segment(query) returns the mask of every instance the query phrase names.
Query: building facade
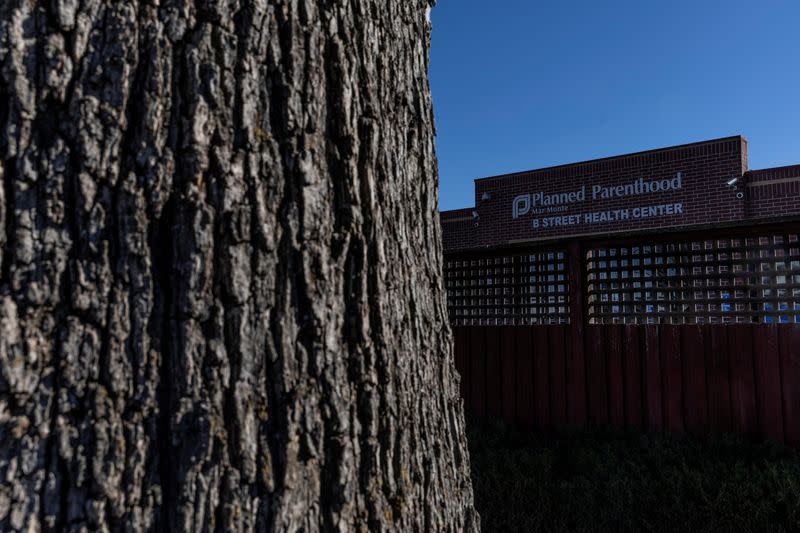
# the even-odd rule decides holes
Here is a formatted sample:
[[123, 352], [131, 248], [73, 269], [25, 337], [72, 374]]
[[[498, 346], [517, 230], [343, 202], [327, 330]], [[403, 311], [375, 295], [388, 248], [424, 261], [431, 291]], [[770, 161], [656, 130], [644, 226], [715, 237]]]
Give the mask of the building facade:
[[748, 168], [747, 141], [739, 136], [475, 180], [475, 206], [441, 213], [445, 259], [445, 276], [451, 320], [456, 325], [604, 323], [658, 323], [681, 324], [710, 323], [798, 323], [800, 314], [800, 165], [752, 171]]

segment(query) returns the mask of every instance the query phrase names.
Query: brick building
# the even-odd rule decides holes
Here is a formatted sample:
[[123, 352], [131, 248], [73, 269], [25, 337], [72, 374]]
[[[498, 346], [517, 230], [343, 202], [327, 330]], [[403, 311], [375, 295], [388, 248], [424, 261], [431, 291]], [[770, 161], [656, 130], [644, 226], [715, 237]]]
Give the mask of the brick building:
[[800, 322], [800, 165], [752, 171], [748, 167], [747, 140], [738, 136], [475, 180], [475, 206], [441, 213], [445, 259], [445, 271], [451, 320], [456, 324], [515, 324], [566, 323], [577, 320], [593, 323], [693, 323]]

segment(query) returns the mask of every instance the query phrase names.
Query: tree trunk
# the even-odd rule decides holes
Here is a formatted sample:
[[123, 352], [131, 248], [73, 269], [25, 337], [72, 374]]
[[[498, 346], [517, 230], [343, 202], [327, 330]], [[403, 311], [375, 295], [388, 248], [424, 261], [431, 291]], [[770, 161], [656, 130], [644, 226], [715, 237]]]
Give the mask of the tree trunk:
[[432, 108], [427, 76], [430, 26], [428, 1], [196, 0], [3, 0], [0, 4], [0, 424], [0, 529], [35, 530], [283, 531], [476, 530], [464, 429], [442, 283]]

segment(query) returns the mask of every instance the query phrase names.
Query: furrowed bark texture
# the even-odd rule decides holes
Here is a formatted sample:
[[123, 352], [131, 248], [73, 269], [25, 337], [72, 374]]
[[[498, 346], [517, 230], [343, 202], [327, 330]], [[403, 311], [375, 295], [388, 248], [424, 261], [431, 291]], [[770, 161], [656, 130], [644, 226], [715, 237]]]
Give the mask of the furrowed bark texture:
[[0, 530], [159, 531], [476, 530], [464, 429], [442, 287], [432, 109], [427, 77], [430, 26], [427, 1], [217, 0], [5, 0], [0, 3], [0, 483]]

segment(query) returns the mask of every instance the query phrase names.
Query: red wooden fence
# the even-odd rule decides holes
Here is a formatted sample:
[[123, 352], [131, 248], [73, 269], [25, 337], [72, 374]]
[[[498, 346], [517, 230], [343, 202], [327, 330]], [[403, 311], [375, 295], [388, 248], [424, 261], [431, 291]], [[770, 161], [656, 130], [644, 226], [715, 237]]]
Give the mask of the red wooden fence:
[[800, 325], [584, 326], [580, 343], [569, 326], [507, 326], [455, 327], [455, 359], [461, 378], [461, 392], [468, 410], [479, 416], [486, 416], [545, 431], [592, 426], [606, 426], [652, 431], [687, 432], [698, 435], [713, 432], [732, 432], [800, 446]]

